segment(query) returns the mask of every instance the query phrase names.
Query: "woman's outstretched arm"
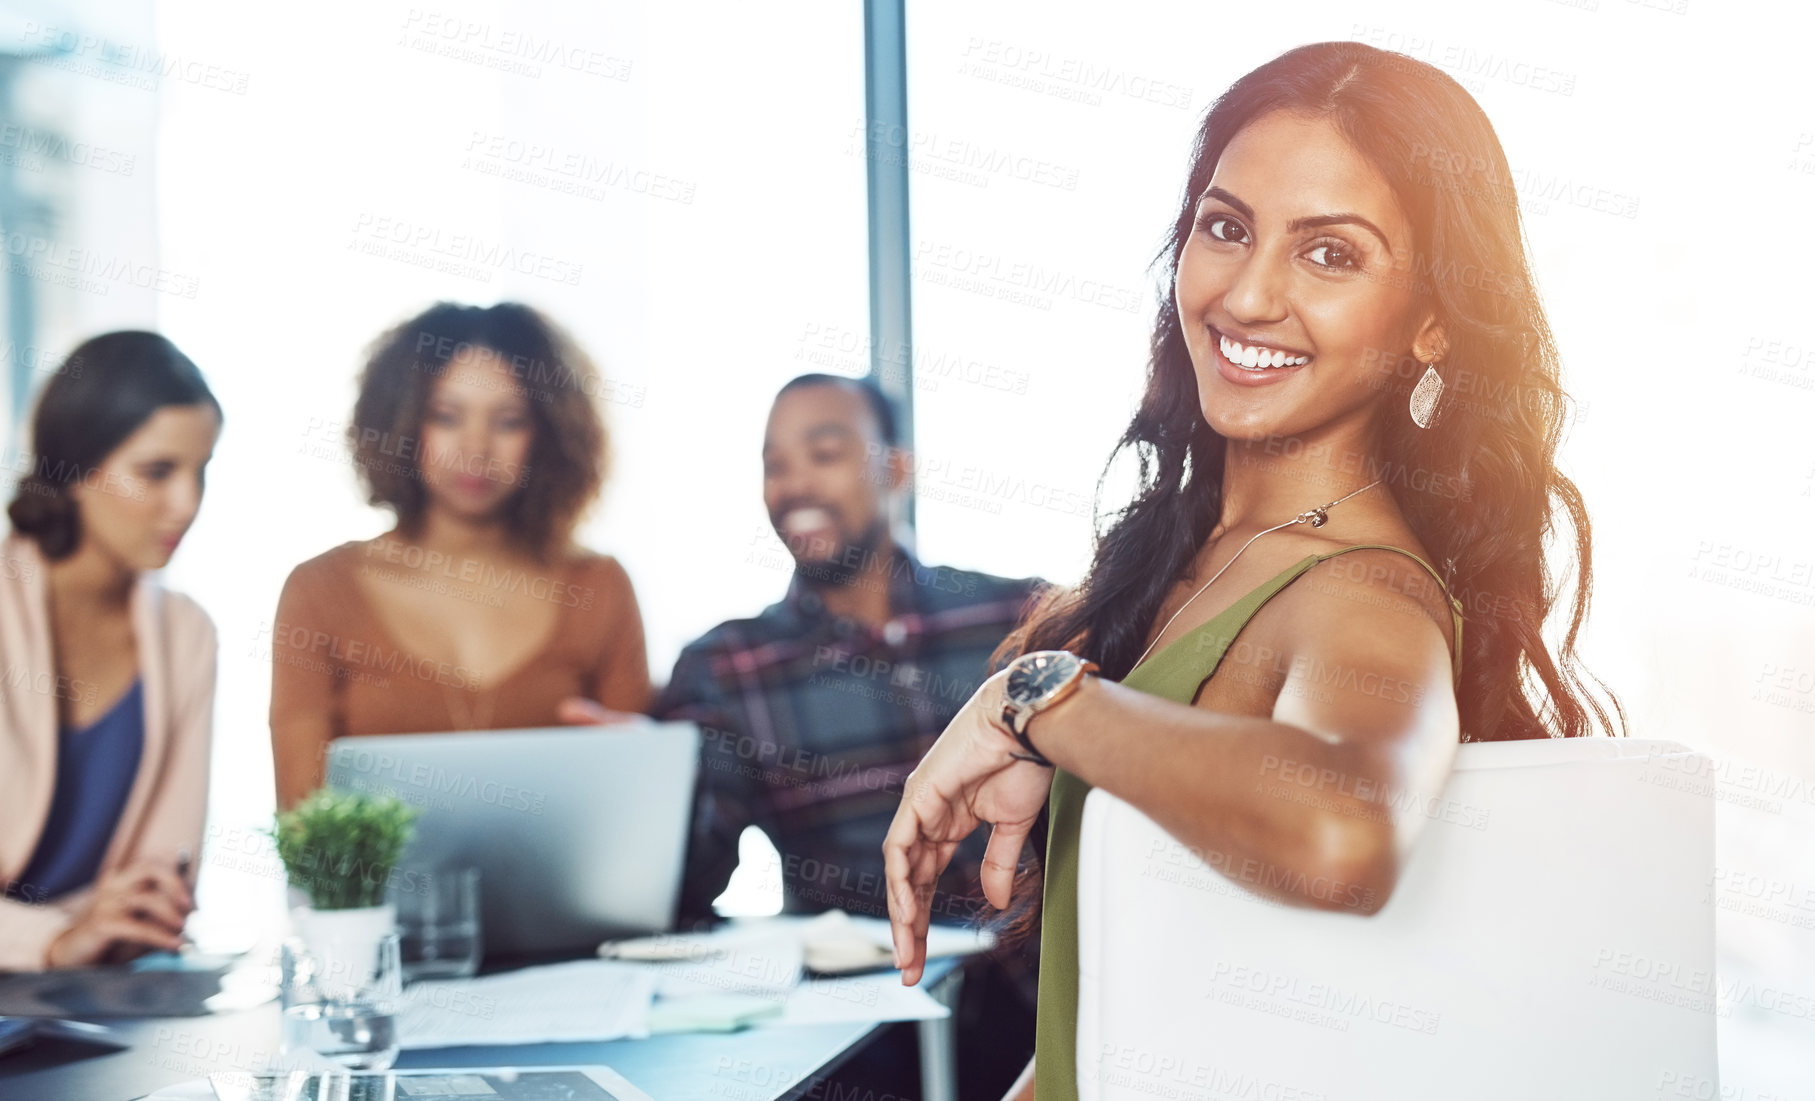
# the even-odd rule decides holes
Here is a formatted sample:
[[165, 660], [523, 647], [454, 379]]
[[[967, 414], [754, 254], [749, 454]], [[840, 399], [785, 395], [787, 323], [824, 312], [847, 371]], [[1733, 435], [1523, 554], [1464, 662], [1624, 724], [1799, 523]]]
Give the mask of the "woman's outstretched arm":
[[[1440, 630], [1413, 598], [1343, 581], [1353, 592], [1306, 588], [1317, 615], [1285, 617], [1315, 623], [1313, 630], [1281, 632], [1281, 660], [1287, 673], [1270, 718], [1236, 716], [1171, 701], [1110, 681], [1090, 677], [1074, 694], [1027, 725], [1032, 743], [1055, 764], [1141, 809], [1205, 863], [1257, 893], [1296, 905], [1370, 914], [1390, 896], [1402, 857], [1447, 779], [1460, 735], [1449, 648]], [[1043, 802], [1050, 771], [1009, 756], [1021, 748], [992, 720], [1000, 714], [1004, 675], [999, 673], [979, 690], [910, 777], [884, 847], [899, 962], [913, 982], [921, 968], [927, 915], [922, 899], [958, 841], [983, 822], [994, 827], [982, 876], [986, 896], [998, 907], [1007, 904], [1016, 856]]]

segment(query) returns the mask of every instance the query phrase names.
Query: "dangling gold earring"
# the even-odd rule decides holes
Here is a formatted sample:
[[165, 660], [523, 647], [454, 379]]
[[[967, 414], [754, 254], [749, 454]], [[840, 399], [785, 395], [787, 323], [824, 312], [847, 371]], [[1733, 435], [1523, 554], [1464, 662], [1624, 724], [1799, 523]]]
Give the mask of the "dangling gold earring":
[[1436, 409], [1444, 387], [1444, 382], [1433, 362], [1411, 392], [1409, 404], [1411, 419], [1420, 429], [1428, 429], [1434, 421]]

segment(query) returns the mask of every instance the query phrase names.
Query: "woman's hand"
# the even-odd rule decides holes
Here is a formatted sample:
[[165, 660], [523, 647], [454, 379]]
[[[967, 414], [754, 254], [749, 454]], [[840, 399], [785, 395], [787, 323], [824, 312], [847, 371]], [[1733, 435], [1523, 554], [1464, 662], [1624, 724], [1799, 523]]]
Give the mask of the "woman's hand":
[[175, 951], [181, 946], [184, 921], [194, 908], [192, 893], [173, 867], [163, 863], [143, 859], [102, 878], [95, 886], [85, 909], [46, 949], [46, 964], [52, 968], [88, 966], [141, 954], [145, 949]]
[[991, 721], [1001, 714], [1007, 671], [988, 679], [954, 718], [904, 784], [903, 797], [883, 844], [894, 958], [906, 985], [917, 983], [923, 971], [931, 898], [937, 881], [960, 843], [984, 822], [993, 826], [980, 875], [985, 896], [998, 909], [1008, 906], [1019, 853], [1047, 799], [1053, 774], [1050, 769], [1010, 756], [1020, 748], [1011, 735]]

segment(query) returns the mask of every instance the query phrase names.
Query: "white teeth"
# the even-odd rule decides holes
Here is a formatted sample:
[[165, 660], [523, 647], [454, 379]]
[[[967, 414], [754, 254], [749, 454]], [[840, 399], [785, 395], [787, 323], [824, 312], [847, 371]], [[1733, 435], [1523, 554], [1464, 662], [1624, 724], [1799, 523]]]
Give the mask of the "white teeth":
[[1282, 351], [1251, 345], [1246, 346], [1219, 334], [1220, 345], [1224, 355], [1231, 362], [1250, 369], [1270, 369], [1288, 366], [1299, 366], [1309, 362], [1310, 356], [1292, 356]]
[[830, 514], [824, 509], [808, 507], [794, 510], [783, 516], [783, 529], [790, 534], [830, 526]]

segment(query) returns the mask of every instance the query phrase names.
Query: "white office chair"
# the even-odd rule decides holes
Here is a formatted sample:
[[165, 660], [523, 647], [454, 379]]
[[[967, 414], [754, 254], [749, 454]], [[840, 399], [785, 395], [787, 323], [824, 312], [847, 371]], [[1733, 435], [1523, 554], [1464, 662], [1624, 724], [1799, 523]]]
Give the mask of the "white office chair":
[[[1670, 1096], [1686, 1082], [1692, 1096], [1717, 1096], [1713, 907], [1706, 901], [1713, 868], [1714, 816], [1709, 760], [1673, 743], [1588, 738], [1463, 745], [1443, 803], [1425, 808], [1430, 818], [1388, 904], [1372, 918], [1268, 903], [1211, 867], [1134, 808], [1101, 790], [1090, 793], [1083, 812], [1079, 881], [1080, 985], [1077, 1068], [1081, 1099], [1270, 1098], [1279, 1101], [1450, 1101], [1468, 1099], [1620, 1101]], [[1309, 797], [1340, 780], [1290, 770], [1282, 761], [1265, 780]]]

